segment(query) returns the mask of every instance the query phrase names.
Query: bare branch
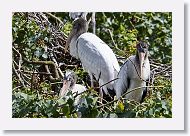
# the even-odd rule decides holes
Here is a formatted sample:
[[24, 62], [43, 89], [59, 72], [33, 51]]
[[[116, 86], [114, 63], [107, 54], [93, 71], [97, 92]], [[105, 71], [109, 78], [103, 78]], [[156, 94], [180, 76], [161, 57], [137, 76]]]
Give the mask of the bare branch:
[[[24, 61], [31, 64], [44, 65], [45, 65], [45, 67], [47, 71], [50, 76], [48, 77], [52, 80], [51, 81], [59, 80], [58, 72], [57, 71], [57, 67], [54, 63], [53, 61], [29, 61], [25, 59], [24, 60]], [[53, 70], [55, 75], [55, 78], [53, 78], [50, 71], [48, 67], [48, 65], [52, 65], [53, 66]]]
[[23, 87], [26, 87], [24, 83], [24, 82], [20, 76], [20, 75], [15, 68], [14, 64], [12, 64], [12, 67], [15, 74], [19, 80]]
[[[51, 58], [59, 72], [59, 73], [61, 76], [62, 79], [64, 76], [64, 75], [60, 68], [59, 67], [57, 62], [54, 56], [53, 57], [53, 53], [51, 51], [50, 56]], [[57, 72], [56, 74], [58, 76], [59, 76]]]
[[42, 13], [46, 14], [56, 20], [61, 24], [63, 25], [64, 24], [61, 20], [61, 19], [52, 14], [48, 12], [44, 12]]
[[19, 72], [21, 69], [22, 57], [22, 55], [18, 52], [20, 51], [16, 50], [13, 46], [12, 48], [19, 56], [19, 61], [18, 68]]

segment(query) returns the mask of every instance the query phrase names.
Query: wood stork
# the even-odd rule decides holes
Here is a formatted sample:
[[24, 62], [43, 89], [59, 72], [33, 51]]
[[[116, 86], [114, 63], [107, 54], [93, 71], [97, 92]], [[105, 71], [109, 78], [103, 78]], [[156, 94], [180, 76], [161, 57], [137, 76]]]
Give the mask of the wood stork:
[[91, 80], [91, 85], [93, 88], [93, 75], [95, 78], [99, 83], [99, 86], [105, 85], [100, 89], [100, 96], [103, 97], [103, 91], [106, 95], [109, 94], [108, 91], [113, 92], [114, 90], [114, 82], [116, 81], [113, 81], [116, 77], [119, 71], [119, 65], [115, 55], [109, 46], [98, 37], [94, 34], [90, 33], [87, 32], [88, 28], [88, 24], [86, 20], [82, 18], [79, 18], [73, 22], [73, 26], [67, 40], [65, 50], [67, 51], [68, 45], [70, 48], [70, 54], [74, 57], [80, 60], [85, 71], [89, 73]]
[[[137, 52], [136, 50], [136, 55], [130, 56], [126, 61], [121, 68], [119, 72], [117, 81], [115, 83], [115, 89], [117, 98], [118, 98], [123, 94], [126, 92], [138, 87], [141, 87], [146, 86], [146, 82], [149, 78], [150, 74], [150, 66], [148, 56], [148, 46], [147, 44], [143, 42], [139, 42], [136, 46]], [[134, 100], [140, 102], [142, 102], [143, 98], [144, 98], [147, 91], [147, 88], [141, 88], [131, 92], [125, 96], [126, 98], [130, 100]]]
[[[66, 94], [70, 91], [72, 91], [72, 93], [76, 93], [79, 94], [87, 90], [85, 86], [78, 84], [76, 84], [77, 78], [76, 74], [72, 71], [70, 70], [66, 70], [66, 72], [64, 76], [63, 83], [63, 85], [60, 91], [60, 92], [59, 96], [61, 97], [66, 96]], [[80, 96], [77, 96], [76, 99], [75, 104], [78, 104], [80, 101]]]

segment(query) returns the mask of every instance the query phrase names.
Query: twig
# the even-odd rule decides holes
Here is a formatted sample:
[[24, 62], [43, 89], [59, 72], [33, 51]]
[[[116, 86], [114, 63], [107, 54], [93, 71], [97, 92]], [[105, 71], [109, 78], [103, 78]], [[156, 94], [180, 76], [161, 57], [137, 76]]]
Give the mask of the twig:
[[110, 35], [112, 41], [115, 47], [118, 49], [118, 47], [115, 42], [113, 38], [113, 37], [112, 33], [110, 29], [108, 29], [108, 31]]
[[60, 24], [64, 24], [61, 20], [61, 19], [52, 14], [48, 12], [43, 12], [43, 13], [48, 15], [59, 22]]
[[19, 72], [21, 69], [22, 57], [22, 56], [18, 50], [16, 50], [13, 46], [12, 48], [19, 56], [19, 61], [18, 68]]
[[52, 73], [42, 72], [37, 72], [29, 71], [25, 71], [21, 70], [21, 72], [29, 74], [37, 74], [48, 75], [52, 75]]
[[62, 84], [64, 82], [55, 82], [50, 84], [53, 84], [51, 85], [56, 84]]
[[[47, 72], [47, 75], [49, 75], [49, 80], [52, 82], [58, 81], [59, 79], [57, 76], [57, 68], [53, 61], [29, 61], [25, 59], [23, 60], [27, 63], [39, 65], [44, 65], [45, 68]], [[52, 65], [54, 69], [53, 68], [56, 77], [54, 79], [49, 69], [48, 65]], [[32, 75], [36, 72], [34, 70]]]
[[60, 68], [59, 67], [57, 62], [52, 52], [51, 51], [50, 56], [51, 58], [59, 72], [59, 73], [58, 75], [58, 73], [55, 74], [59, 77], [59, 75], [60, 74], [62, 79], [64, 76], [64, 75]]
[[20, 72], [20, 75], [24, 82], [29, 86], [30, 86], [30, 83], [23, 77], [25, 77], [23, 73], [21, 71], [17, 71]]
[[65, 67], [72, 67], [76, 68], [78, 66], [76, 65], [70, 65], [66, 64], [63, 62], [61, 63], [59, 63], [59, 67], [61, 67], [63, 65]]
[[13, 87], [13, 91], [21, 87], [23, 86], [18, 86], [14, 88]]
[[15, 68], [14, 64], [12, 64], [12, 67], [15, 74], [21, 83], [23, 87], [26, 87], [23, 80], [22, 79]]
[[16, 66], [18, 69], [19, 66], [14, 59], [13, 62]]
[[95, 87], [95, 89], [98, 88], [98, 89], [101, 88], [106, 85], [110, 83], [111, 82], [112, 82], [120, 78], [116, 78], [112, 80], [111, 80], [104, 84], [99, 87]]
[[173, 66], [169, 66], [169, 67], [155, 74], [165, 73], [164, 72], [166, 71], [172, 67]]
[[[58, 80], [57, 78], [53, 78], [53, 76], [51, 75], [49, 75], [49, 80], [52, 82], [54, 82]], [[48, 74], [51, 74], [49, 69], [48, 65], [45, 65], [45, 68]]]

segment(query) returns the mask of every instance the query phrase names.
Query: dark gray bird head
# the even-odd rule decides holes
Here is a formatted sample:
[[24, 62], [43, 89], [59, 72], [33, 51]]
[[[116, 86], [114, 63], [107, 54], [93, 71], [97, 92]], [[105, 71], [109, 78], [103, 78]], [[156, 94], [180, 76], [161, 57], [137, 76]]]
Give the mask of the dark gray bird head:
[[73, 22], [73, 26], [72, 31], [75, 31], [73, 32], [78, 31], [76, 32], [81, 34], [87, 32], [88, 28], [88, 23], [84, 18], [80, 17]]
[[142, 72], [143, 66], [145, 62], [146, 59], [148, 59], [148, 46], [149, 48], [148, 44], [147, 44], [144, 42], [140, 41], [136, 46], [137, 50], [136, 58], [138, 63], [139, 63], [140, 67], [140, 77], [142, 77]]
[[69, 12], [69, 15], [71, 19], [75, 20], [79, 18], [80, 17], [84, 18], [86, 21], [86, 15], [87, 17], [88, 12]]
[[88, 20], [87, 22], [84, 18], [80, 17], [73, 22], [73, 26], [71, 31], [67, 39], [67, 40], [65, 48], [65, 52], [66, 52], [68, 47], [70, 43], [73, 38], [77, 39], [80, 35], [86, 32], [87, 32], [88, 28]]
[[65, 72], [63, 80], [63, 85], [60, 92], [60, 96], [64, 96], [68, 91], [68, 90], [72, 90], [75, 84], [76, 84], [77, 78], [76, 74], [72, 71], [70, 70], [66, 70], [66, 74]]

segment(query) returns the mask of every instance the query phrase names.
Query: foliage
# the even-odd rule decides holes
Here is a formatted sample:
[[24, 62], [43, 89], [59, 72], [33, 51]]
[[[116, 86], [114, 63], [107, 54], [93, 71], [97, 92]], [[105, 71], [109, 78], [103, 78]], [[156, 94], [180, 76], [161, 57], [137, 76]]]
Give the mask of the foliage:
[[12, 23], [12, 27], [13, 39], [14, 47], [20, 50], [26, 59], [31, 60], [33, 56], [34, 61], [36, 59], [38, 60], [39, 58], [43, 59], [47, 59], [47, 53], [45, 50], [47, 42], [50, 39], [47, 32], [47, 28], [45, 29], [40, 29], [40, 25], [39, 27], [34, 21], [29, 22], [28, 20], [27, 22], [27, 17], [26, 15], [22, 15], [22, 16], [18, 13], [19, 14], [15, 14]]
[[[135, 13], [131, 12], [133, 13], [103, 13], [97, 14], [97, 22], [98, 26], [97, 30], [97, 34], [113, 48], [115, 49], [116, 47], [116, 52], [120, 55], [125, 56], [125, 54], [134, 54], [136, 42], [139, 40], [147, 41], [149, 43], [150, 47], [150, 53], [151, 57], [163, 63], [171, 63], [171, 59], [172, 33], [172, 29], [171, 25], [172, 21], [171, 13], [147, 12], [149, 13]], [[110, 36], [109, 29], [113, 37], [113, 38], [115, 42], [115, 46]], [[120, 50], [121, 50], [126, 53], [120, 54], [122, 53], [119, 54]]]
[[59, 98], [57, 95], [48, 97], [41, 94], [35, 93], [31, 95], [21, 92], [25, 90], [19, 90], [13, 93], [13, 117], [37, 117], [44, 118], [48, 117], [55, 118], [67, 117], [72, 118], [80, 117], [85, 118], [98, 118], [102, 117], [107, 118], [111, 117], [120, 118], [143, 118], [141, 117], [148, 118], [156, 118], [161, 117], [172, 118], [172, 106], [171, 85], [171, 81], [164, 82], [166, 81], [160, 78], [155, 81], [157, 85], [158, 84], [165, 84], [164, 89], [156, 88], [153, 89], [153, 94], [145, 99], [144, 103], [140, 103], [123, 99], [102, 107], [99, 102], [99, 98], [96, 92], [90, 89], [81, 95], [82, 102], [77, 105], [75, 103], [75, 99], [76, 94], [72, 94], [70, 91], [65, 97]]
[[[13, 13], [12, 23], [13, 67], [12, 85], [13, 89], [12, 94], [12, 117], [17, 118], [75, 118], [79, 117], [84, 118], [161, 118], [172, 118], [172, 83], [171, 79], [163, 74], [156, 74], [151, 76], [151, 80], [154, 86], [164, 86], [162, 87], [149, 88], [149, 94], [142, 104], [134, 101], [130, 101], [123, 98], [113, 101], [110, 103], [105, 102], [104, 105], [100, 104], [99, 96], [95, 88], [89, 88], [89, 76], [82, 68], [80, 61], [73, 58], [68, 54], [63, 52], [63, 48], [65, 43], [65, 37], [60, 36], [59, 34], [68, 35], [72, 26], [72, 20], [69, 18], [68, 13], [50, 13], [54, 16], [59, 18], [63, 23], [61, 27], [60, 22], [47, 14], [39, 14], [35, 14], [36, 19], [31, 19], [31, 15], [28, 13]], [[104, 13], [96, 13], [96, 34], [111, 47], [118, 58], [119, 62], [122, 64], [128, 56], [135, 54], [135, 45], [140, 40], [146, 41], [150, 46], [150, 60], [156, 62], [154, 65], [160, 64], [161, 71], [165, 69], [166, 75], [169, 73], [168, 67], [165, 67], [166, 64], [171, 66], [172, 56], [172, 14], [170, 13], [149, 12], [145, 13], [118, 13], [120, 12], [110, 13], [106, 12]], [[73, 69], [78, 76], [77, 83], [85, 85], [88, 89], [88, 90], [80, 95], [81, 99], [79, 104], [76, 105], [76, 94], [68, 93], [67, 96], [61, 98], [58, 96], [61, 86], [59, 81], [61, 81], [61, 76], [56, 76], [56, 71], [59, 67], [62, 72], [68, 69]], [[53, 61], [54, 65], [49, 65], [48, 61]], [[151, 67], [152, 73], [157, 68]], [[88, 31], [92, 31], [91, 23]], [[55, 63], [54, 58], [59, 65], [58, 67]], [[46, 68], [47, 64], [49, 68], [49, 73]], [[47, 23], [43, 20], [50, 21]], [[38, 22], [40, 19], [42, 22]]]

